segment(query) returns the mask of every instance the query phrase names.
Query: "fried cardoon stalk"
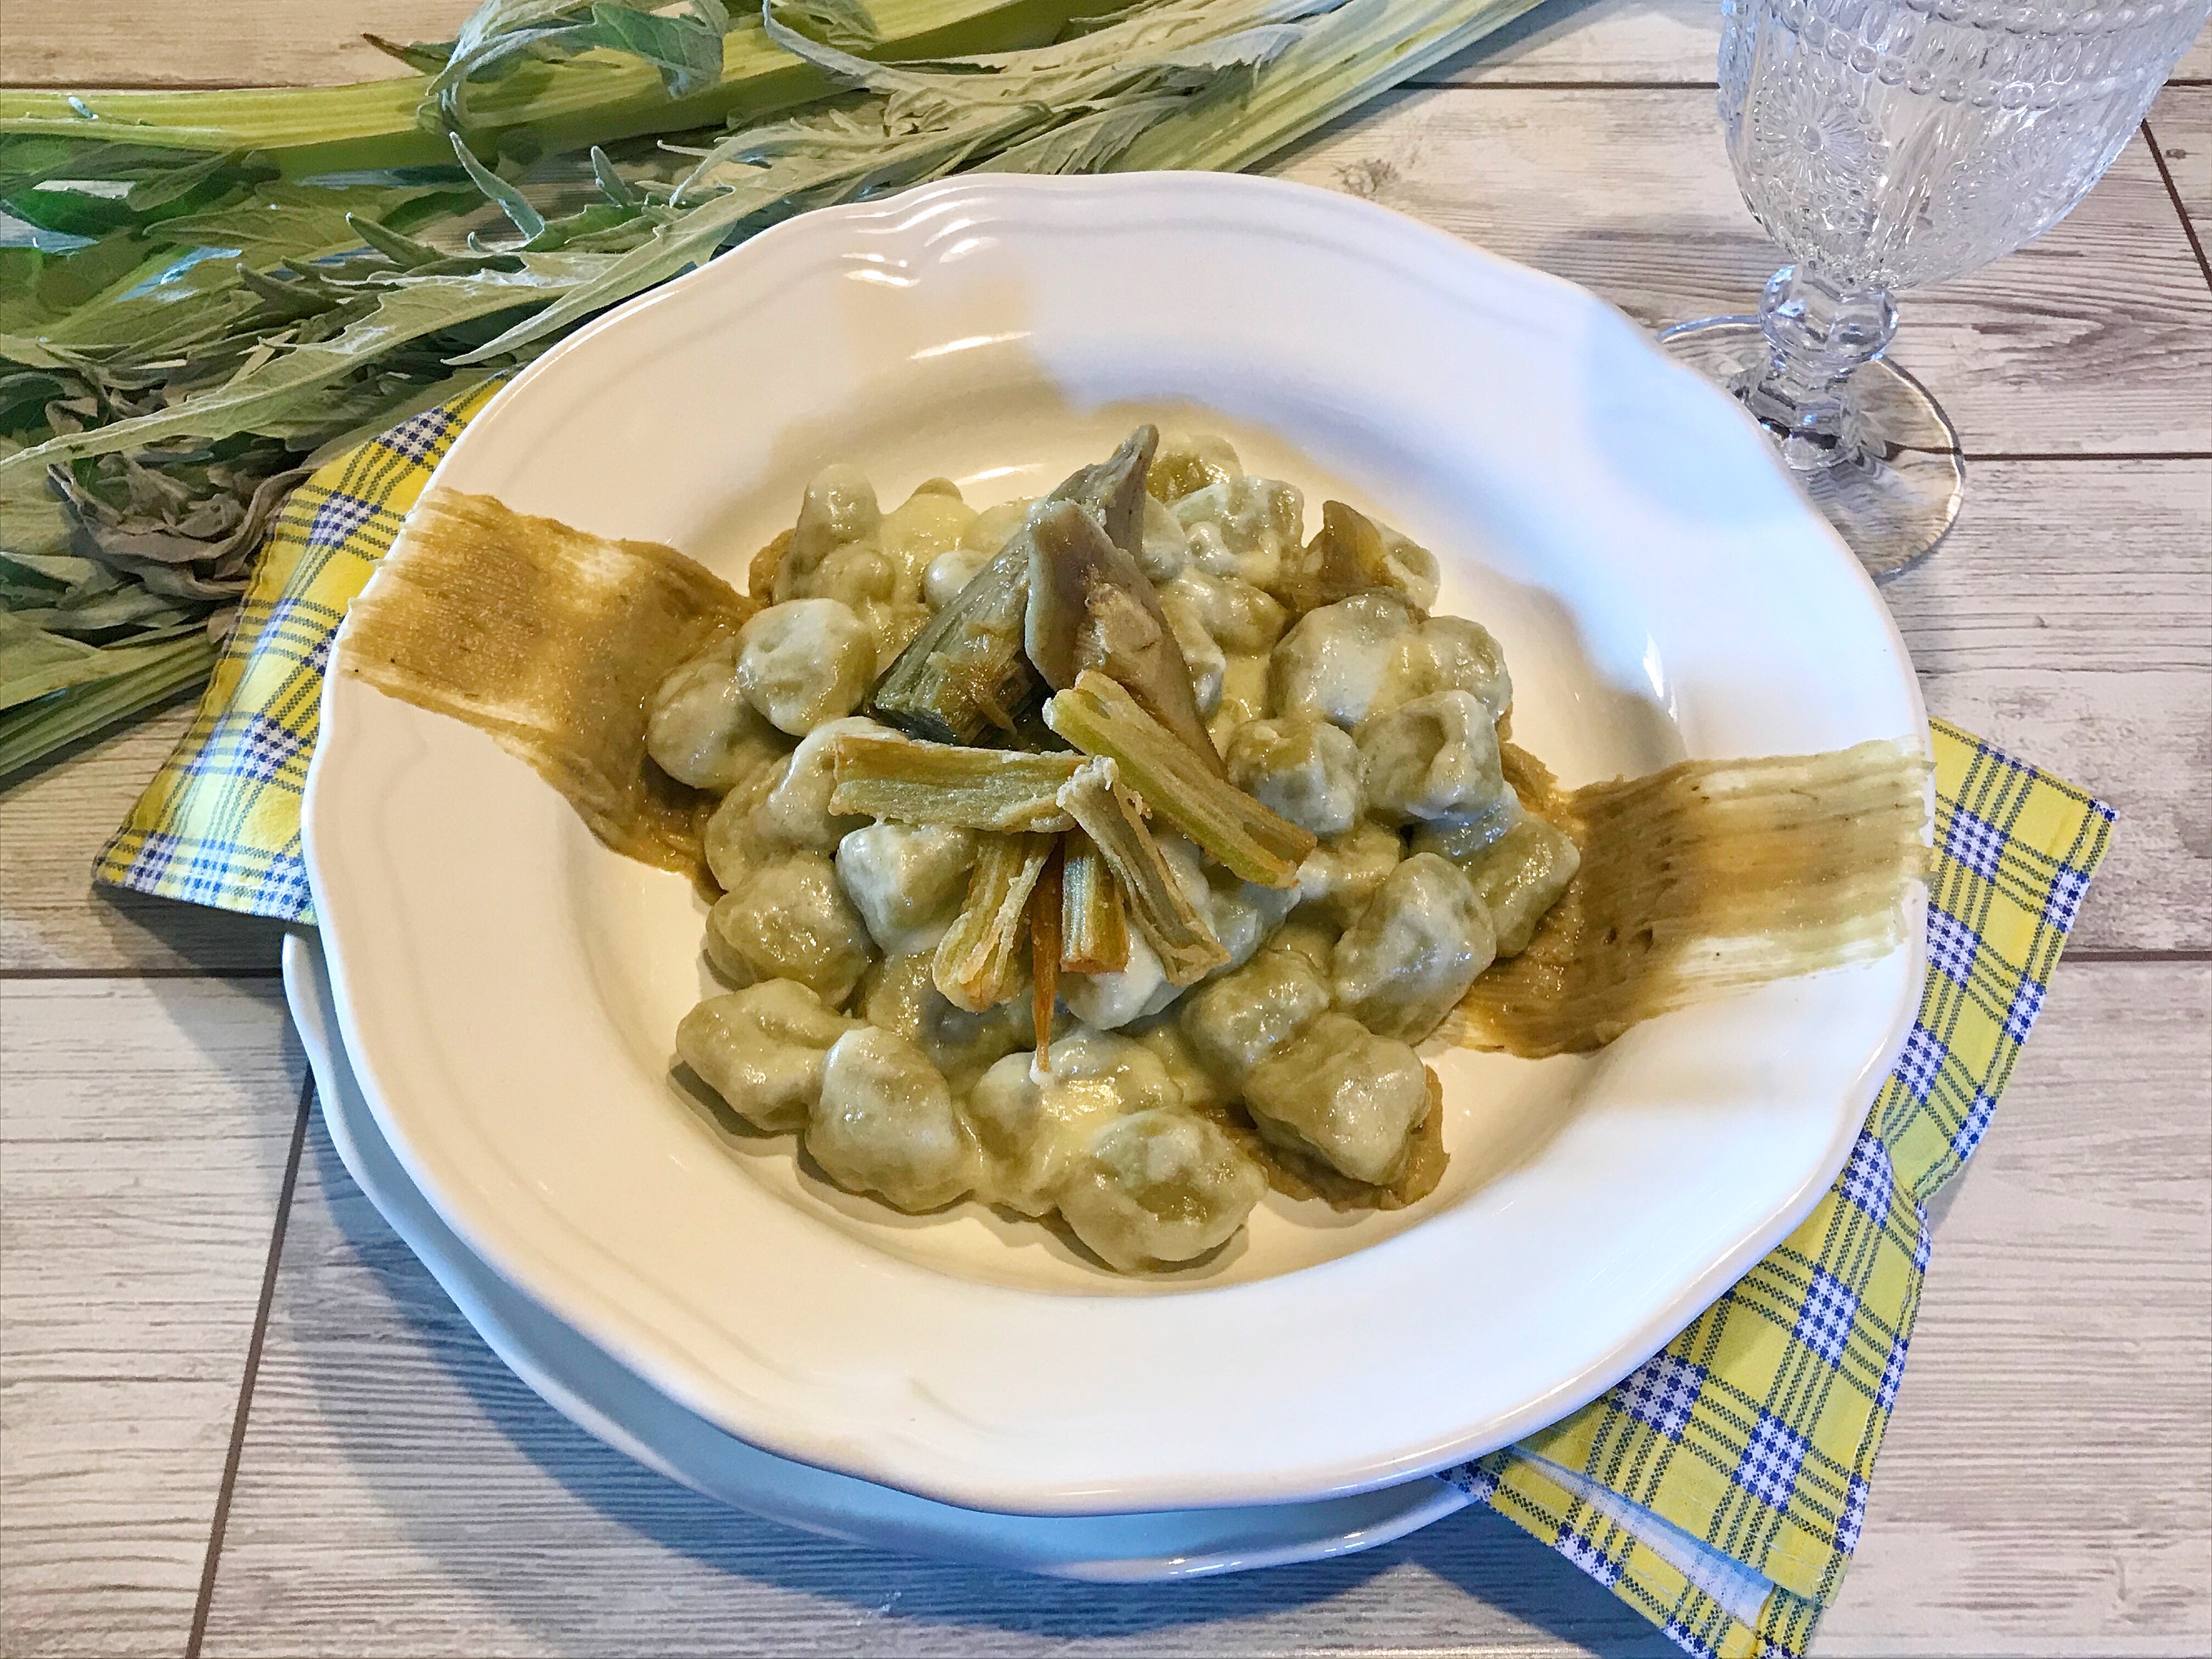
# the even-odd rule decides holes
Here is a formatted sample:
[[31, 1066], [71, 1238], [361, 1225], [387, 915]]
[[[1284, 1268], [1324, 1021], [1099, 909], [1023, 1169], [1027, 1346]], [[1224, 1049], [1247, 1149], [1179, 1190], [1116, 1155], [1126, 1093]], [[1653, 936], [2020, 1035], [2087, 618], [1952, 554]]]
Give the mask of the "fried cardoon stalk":
[[1299, 866], [1317, 844], [1316, 837], [1217, 776], [1115, 681], [1096, 671], [1082, 673], [1073, 688], [1054, 695], [1043, 710], [1051, 730], [1090, 756], [1109, 757], [1117, 764], [1119, 777], [1137, 792], [1152, 809], [1172, 823], [1211, 857], [1244, 879], [1281, 890], [1296, 884]]
[[1159, 959], [1170, 983], [1188, 985], [1229, 960], [1229, 954], [1181, 884], [1146, 825], [1137, 800], [1119, 784], [1115, 761], [1102, 757], [1087, 762], [1060, 793], [1059, 801], [1091, 839], [1121, 885], [1135, 921]]
[[836, 780], [831, 811], [900, 822], [997, 832], [1057, 832], [1073, 822], [1055, 803], [1054, 795], [1080, 765], [1080, 757], [1065, 752], [1019, 752], [941, 744], [901, 737], [854, 734], [836, 738], [831, 749]]
[[933, 981], [949, 1001], [969, 1012], [981, 1012], [1012, 996], [1019, 977], [1020, 946], [1026, 941], [1028, 902], [1055, 842], [1048, 835], [987, 836], [979, 854], [963, 909], [939, 945], [933, 964]]
[[1036, 1034], [1034, 1069], [1043, 1078], [1050, 1077], [1050, 1047], [1056, 1001], [1059, 967], [1062, 949], [1060, 928], [1065, 842], [1055, 844], [1041, 872], [1030, 900], [1030, 911], [1033, 1023]]
[[1079, 830], [1071, 830], [1063, 838], [1060, 968], [1062, 972], [1091, 974], [1121, 971], [1127, 963], [1129, 951], [1126, 915], [1119, 886], [1095, 842]]

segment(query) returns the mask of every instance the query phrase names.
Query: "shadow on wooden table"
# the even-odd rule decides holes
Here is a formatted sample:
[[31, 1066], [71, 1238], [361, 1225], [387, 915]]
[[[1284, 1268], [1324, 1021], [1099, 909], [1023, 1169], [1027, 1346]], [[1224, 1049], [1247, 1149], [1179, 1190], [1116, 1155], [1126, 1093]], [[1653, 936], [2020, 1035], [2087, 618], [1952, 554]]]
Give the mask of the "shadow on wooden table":
[[1487, 1512], [1457, 1515], [1395, 1545], [1337, 1560], [1166, 1586], [1093, 1586], [963, 1567], [816, 1538], [713, 1503], [643, 1468], [575, 1429], [504, 1368], [349, 1179], [318, 1119], [301, 1172], [212, 1609], [209, 1651], [221, 1650], [232, 1614], [252, 1646], [312, 1633], [284, 1627], [288, 1618], [337, 1620], [392, 1651], [684, 1652], [972, 1654], [1122, 1648], [1149, 1653], [1504, 1646], [1522, 1653], [1545, 1639], [1619, 1659], [1676, 1650], [1565, 1561]]
[[95, 858], [182, 734], [198, 694], [194, 690], [138, 719], [80, 739], [0, 781], [0, 890], [8, 896], [8, 915], [0, 933], [0, 968], [21, 971], [221, 975], [275, 974], [282, 937], [281, 923], [98, 885], [90, 874]]

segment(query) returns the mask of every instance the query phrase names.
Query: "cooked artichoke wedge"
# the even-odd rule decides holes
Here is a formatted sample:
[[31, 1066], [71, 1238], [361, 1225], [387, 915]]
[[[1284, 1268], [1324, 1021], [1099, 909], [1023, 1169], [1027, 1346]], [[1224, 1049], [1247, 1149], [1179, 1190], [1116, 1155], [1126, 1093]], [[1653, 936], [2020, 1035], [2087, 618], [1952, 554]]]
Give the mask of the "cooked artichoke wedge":
[[1006, 544], [921, 629], [883, 675], [871, 702], [875, 717], [917, 738], [960, 745], [990, 740], [1015, 745], [1048, 688], [1066, 687], [1085, 667], [1108, 668], [1218, 776], [1223, 769], [1197, 711], [1188, 666], [1140, 562], [1146, 476], [1158, 441], [1155, 428], [1138, 427], [1110, 458], [1070, 477], [1036, 507]]
[[878, 720], [919, 738], [947, 744], [970, 744], [994, 732], [1010, 737], [1046, 691], [1024, 653], [1023, 635], [1029, 588], [1030, 538], [1025, 527], [927, 623], [895, 660], [876, 687], [871, 709]]

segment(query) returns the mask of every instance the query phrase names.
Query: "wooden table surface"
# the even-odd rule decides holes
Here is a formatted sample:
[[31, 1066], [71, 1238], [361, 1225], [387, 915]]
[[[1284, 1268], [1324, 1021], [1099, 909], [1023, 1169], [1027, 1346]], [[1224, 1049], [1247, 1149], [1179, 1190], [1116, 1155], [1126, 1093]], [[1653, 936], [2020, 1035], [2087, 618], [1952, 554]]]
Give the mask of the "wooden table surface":
[[[0, 789], [0, 1653], [34, 1655], [1643, 1653], [1676, 1651], [1604, 1591], [1495, 1516], [1463, 1513], [1395, 1546], [1340, 1561], [1178, 1587], [1097, 1589], [968, 1571], [819, 1540], [709, 1504], [605, 1449], [548, 1409], [494, 1358], [344, 1175], [320, 1126], [275, 977], [278, 934], [246, 921], [88, 890], [89, 860], [183, 728], [180, 707]], [[1824, 1655], [2185, 1655], [2212, 1651], [2212, 45], [2201, 39], [2143, 129], [2081, 209], [2043, 241], [1970, 278], [1909, 296], [1895, 356], [1940, 392], [1971, 455], [1967, 509], [1940, 556], [1888, 592], [1936, 712], [2096, 791], [2120, 811], [2113, 848], [1984, 1148], [1944, 1205], [1917, 1339], [1852, 1573], [1817, 1644]], [[1647, 324], [1747, 307], [1777, 258], [1738, 202], [1713, 118], [1714, 0], [1555, 0], [1528, 21], [1298, 149], [1276, 171], [1374, 198], [1592, 288]], [[438, 39], [469, 9], [461, 0], [0, 1], [0, 82], [77, 87], [349, 80], [387, 68], [356, 32]]]

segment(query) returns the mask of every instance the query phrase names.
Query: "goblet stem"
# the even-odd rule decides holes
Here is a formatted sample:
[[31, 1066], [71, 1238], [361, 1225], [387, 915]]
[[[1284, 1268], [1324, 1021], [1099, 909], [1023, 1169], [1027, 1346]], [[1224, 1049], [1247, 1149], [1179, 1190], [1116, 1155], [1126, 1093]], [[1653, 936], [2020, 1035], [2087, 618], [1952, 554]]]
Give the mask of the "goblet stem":
[[1929, 555], [1956, 518], [1964, 480], [1956, 433], [1939, 406], [1917, 380], [1887, 361], [1884, 354], [1898, 326], [1897, 311], [1887, 290], [1839, 285], [1802, 266], [1788, 265], [1769, 281], [1757, 317], [1725, 317], [1680, 325], [1661, 333], [1662, 346], [1735, 394], [1773, 437], [1793, 477], [1879, 581], [1891, 580]]
[[1769, 280], [1761, 300], [1758, 322], [1768, 349], [1766, 366], [1735, 389], [1751, 412], [1779, 439], [1784, 460], [1797, 472], [1813, 471], [1863, 459], [1869, 440], [1850, 381], [1856, 370], [1881, 356], [1898, 329], [1897, 312], [1887, 292], [1877, 288], [1842, 288], [1797, 265], [1784, 265]]

